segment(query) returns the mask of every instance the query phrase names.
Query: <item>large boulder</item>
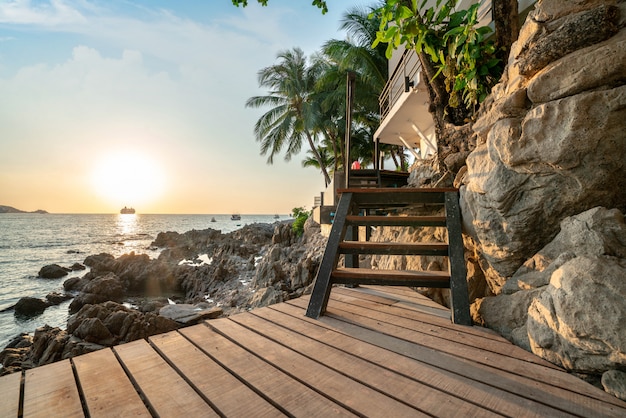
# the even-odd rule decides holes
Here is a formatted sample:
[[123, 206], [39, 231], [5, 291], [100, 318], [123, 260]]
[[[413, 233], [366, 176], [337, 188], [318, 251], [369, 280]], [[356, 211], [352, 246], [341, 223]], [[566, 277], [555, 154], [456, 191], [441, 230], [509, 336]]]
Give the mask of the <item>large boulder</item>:
[[36, 316], [42, 314], [45, 310], [50, 304], [46, 301], [39, 298], [29, 297], [21, 297], [18, 301], [14, 307], [14, 312], [16, 316], [31, 317]]
[[52, 265], [47, 265], [41, 268], [38, 274], [38, 276], [42, 278], [53, 279], [60, 278], [66, 276], [71, 270], [58, 265], [59, 264], [50, 264]]
[[201, 321], [208, 319], [214, 319], [220, 317], [224, 311], [221, 308], [213, 306], [214, 307], [205, 307], [197, 305], [187, 304], [171, 304], [163, 307], [159, 310], [159, 315], [177, 322], [185, 326], [199, 323]]
[[511, 277], [526, 260], [551, 241], [558, 232], [561, 220], [596, 206], [626, 209], [626, 142], [623, 135], [626, 129], [626, 80], [623, 76], [626, 65], [624, 17], [625, 5], [610, 1], [571, 2], [563, 0], [539, 1], [522, 28], [518, 41], [513, 45], [507, 67], [501, 81], [484, 104], [474, 127], [477, 138], [477, 148], [467, 158], [467, 169], [461, 189], [461, 203], [465, 230], [476, 244], [485, 276], [492, 292], [499, 293], [507, 279]]
[[554, 239], [520, 267], [502, 288], [502, 293], [510, 294], [522, 290], [533, 289], [548, 285], [553, 273], [569, 260], [579, 256], [598, 256], [603, 255], [619, 257], [626, 260], [626, 225], [623, 214], [617, 209], [610, 210], [602, 207], [596, 207], [580, 214], [566, 218], [560, 223], [560, 231]]
[[626, 319], [626, 225], [623, 214], [619, 210], [597, 207], [565, 219], [560, 224], [561, 229], [554, 239], [523, 264], [504, 285], [499, 295], [476, 300], [472, 305], [472, 316], [476, 322], [494, 329], [516, 344], [568, 370], [595, 382], [601, 381], [606, 391], [620, 398], [626, 398], [626, 381], [620, 370], [626, 369], [626, 328], [622, 327]]
[[121, 302], [124, 296], [125, 292], [121, 279], [114, 274], [109, 272], [90, 281], [83, 287], [81, 292], [74, 298], [69, 307], [70, 313], [74, 313], [80, 310], [84, 305], [91, 304], [97, 304], [103, 302], [110, 301]]
[[571, 371], [587, 374], [600, 374], [611, 369], [621, 369], [626, 367], [626, 282], [626, 260], [608, 256], [581, 256], [568, 261], [553, 273], [549, 285], [541, 295], [533, 301], [528, 311], [527, 329], [532, 351], [544, 358]]
[[143, 313], [133, 310], [115, 302], [110, 301], [96, 305], [85, 305], [73, 316], [68, 321], [67, 332], [85, 341], [105, 346], [126, 342], [177, 329], [179, 325], [174, 321], [154, 313]]

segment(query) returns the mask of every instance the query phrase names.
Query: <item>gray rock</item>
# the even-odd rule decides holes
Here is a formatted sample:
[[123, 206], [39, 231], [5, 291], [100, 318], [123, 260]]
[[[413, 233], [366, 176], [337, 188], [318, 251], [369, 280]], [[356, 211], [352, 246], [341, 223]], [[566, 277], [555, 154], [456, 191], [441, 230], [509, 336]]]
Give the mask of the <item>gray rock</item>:
[[249, 303], [251, 308], [257, 308], [271, 305], [277, 303], [283, 302], [283, 292], [272, 287], [268, 287], [261, 289], [257, 290], [252, 298]]
[[14, 311], [15, 315], [27, 317], [31, 317], [36, 316], [42, 314], [49, 305], [49, 303], [43, 300], [38, 298], [28, 297], [21, 297], [18, 301], [14, 307]]
[[87, 318], [81, 322], [77, 329], [74, 331], [74, 335], [88, 342], [102, 344], [100, 345], [110, 346], [117, 342], [114, 336], [103, 323], [99, 318]]
[[52, 292], [45, 296], [47, 301], [50, 305], [57, 305], [67, 300], [72, 299], [73, 296], [67, 294], [63, 294], [56, 292]]
[[42, 278], [53, 279], [60, 278], [66, 276], [70, 270], [66, 268], [60, 266], [56, 264], [53, 264], [42, 267], [37, 275]]
[[123, 286], [119, 277], [112, 273], [107, 273], [106, 275], [98, 277], [86, 283], [82, 289], [81, 293], [74, 298], [69, 307], [70, 313], [74, 313], [81, 309], [84, 305], [91, 304], [96, 304], [108, 301], [121, 302], [125, 293]]
[[218, 307], [205, 308], [201, 308], [195, 305], [187, 304], [177, 304], [173, 305], [166, 305], [159, 310], [159, 315], [177, 322], [184, 325], [191, 325], [196, 324], [205, 319], [214, 319], [220, 317], [223, 313], [222, 309]]
[[541, 288], [536, 290], [522, 291], [510, 295], [502, 294], [495, 296], [476, 300], [471, 306], [471, 312], [474, 322], [481, 324], [495, 330], [509, 340], [513, 340], [513, 332], [517, 329], [526, 325], [528, 309], [533, 302], [543, 291]]
[[535, 103], [542, 103], [574, 95], [586, 91], [621, 82], [626, 72], [626, 31], [622, 31], [613, 38], [600, 44], [579, 50], [549, 65], [532, 79], [528, 86], [528, 98]]
[[601, 207], [597, 207], [577, 215], [566, 218], [561, 222], [561, 230], [553, 240], [520, 267], [502, 288], [502, 293], [512, 293], [519, 290], [537, 288], [548, 284], [553, 272], [559, 268], [566, 262], [578, 256], [586, 255], [590, 256], [605, 255], [626, 258], [626, 225], [622, 213], [616, 209], [609, 210]]
[[626, 401], [626, 373], [622, 371], [616, 370], [610, 370], [602, 374], [601, 382], [606, 392], [607, 392], [613, 395], [622, 400]]
[[[481, 246], [481, 251], [493, 270], [487, 272], [496, 292], [524, 261], [550, 241], [558, 231], [560, 220], [595, 206], [616, 207], [626, 199], [626, 159], [626, 142], [621, 140], [626, 122], [626, 85], [611, 90], [587, 93], [548, 103], [532, 110], [521, 123], [521, 130], [498, 128], [514, 121], [504, 120], [496, 123], [488, 136], [487, 145], [479, 146], [468, 158], [468, 171], [462, 193], [463, 223]], [[512, 132], [522, 132], [517, 138]]]
[[626, 286], [626, 260], [607, 256], [579, 256], [567, 262], [552, 274], [550, 285], [534, 300], [528, 311], [527, 327], [532, 351], [543, 358], [574, 372], [589, 374], [599, 374], [611, 369], [619, 369], [626, 366]]

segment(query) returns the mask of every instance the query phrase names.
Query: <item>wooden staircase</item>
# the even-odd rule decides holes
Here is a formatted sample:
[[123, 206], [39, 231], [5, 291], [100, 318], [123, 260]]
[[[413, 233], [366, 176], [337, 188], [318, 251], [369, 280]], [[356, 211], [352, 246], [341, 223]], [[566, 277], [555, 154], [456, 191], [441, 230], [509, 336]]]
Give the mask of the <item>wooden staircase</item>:
[[[317, 318], [325, 312], [331, 289], [333, 284], [357, 285], [362, 284], [442, 288], [451, 288], [451, 309], [453, 322], [459, 324], [472, 325], [470, 314], [462, 237], [458, 190], [451, 188], [426, 189], [422, 188], [352, 188], [340, 190], [341, 196], [338, 204], [332, 228], [306, 313], [307, 317]], [[359, 226], [366, 226], [368, 231], [373, 226], [402, 226], [413, 227], [436, 226], [448, 228], [448, 243], [424, 243], [370, 242], [368, 234], [366, 241], [358, 241], [358, 230]], [[359, 268], [359, 258], [361, 254], [449, 256], [449, 272], [434, 271], [382, 270]], [[445, 206], [445, 216], [393, 216], [396, 209], [419, 204]], [[344, 254], [344, 267], [338, 267], [340, 254]], [[381, 211], [388, 214], [383, 216], [379, 215]], [[378, 215], [368, 215], [375, 211]]]

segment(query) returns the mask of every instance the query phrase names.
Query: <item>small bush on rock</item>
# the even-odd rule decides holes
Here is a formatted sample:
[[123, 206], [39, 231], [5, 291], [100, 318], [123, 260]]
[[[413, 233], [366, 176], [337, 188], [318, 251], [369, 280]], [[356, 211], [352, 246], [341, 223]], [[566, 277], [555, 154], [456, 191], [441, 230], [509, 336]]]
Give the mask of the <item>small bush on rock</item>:
[[306, 221], [311, 215], [311, 211], [307, 211], [302, 207], [292, 208], [292, 216], [294, 219], [292, 226], [293, 231], [295, 232], [297, 236], [302, 236], [304, 229], [304, 225]]

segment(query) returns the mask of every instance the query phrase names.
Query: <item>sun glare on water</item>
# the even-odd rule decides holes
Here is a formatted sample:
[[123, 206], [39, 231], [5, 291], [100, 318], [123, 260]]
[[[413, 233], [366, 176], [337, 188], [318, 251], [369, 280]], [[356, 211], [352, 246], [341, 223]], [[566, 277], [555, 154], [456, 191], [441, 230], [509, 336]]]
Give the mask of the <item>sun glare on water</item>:
[[112, 205], [141, 207], [156, 199], [163, 193], [164, 185], [164, 173], [160, 166], [151, 158], [142, 154], [128, 153], [119, 153], [105, 156], [96, 163], [92, 176], [92, 183], [98, 195]]

